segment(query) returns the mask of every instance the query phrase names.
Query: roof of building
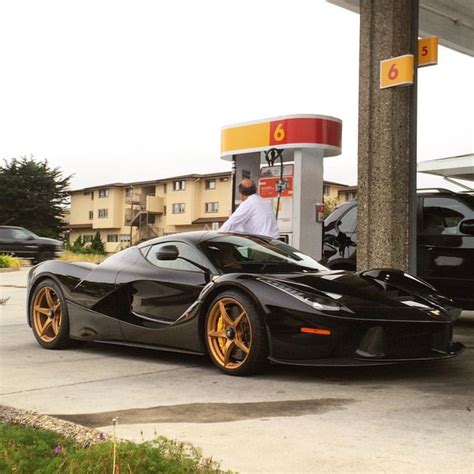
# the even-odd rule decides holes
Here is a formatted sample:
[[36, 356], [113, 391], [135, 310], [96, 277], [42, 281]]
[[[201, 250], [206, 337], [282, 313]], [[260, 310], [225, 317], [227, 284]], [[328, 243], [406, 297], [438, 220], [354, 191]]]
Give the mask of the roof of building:
[[231, 171], [224, 171], [222, 172], [216, 172], [212, 173], [200, 174], [195, 173], [151, 180], [142, 181], [126, 182], [116, 182], [105, 184], [101, 184], [93, 186], [77, 189], [71, 190], [70, 193], [86, 192], [98, 189], [116, 187], [142, 186], [155, 184], [162, 183], [173, 180], [192, 179], [204, 179], [222, 177], [231, 177]]

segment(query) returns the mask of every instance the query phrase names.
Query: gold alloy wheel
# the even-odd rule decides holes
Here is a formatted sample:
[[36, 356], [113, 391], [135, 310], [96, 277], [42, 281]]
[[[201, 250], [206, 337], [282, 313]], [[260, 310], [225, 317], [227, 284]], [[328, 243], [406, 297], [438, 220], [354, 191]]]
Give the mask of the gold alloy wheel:
[[207, 333], [208, 345], [214, 359], [219, 365], [226, 369], [233, 370], [237, 369], [243, 365], [247, 358], [250, 352], [252, 341], [250, 320], [247, 313], [241, 304], [233, 298], [226, 297], [217, 301], [211, 309], [207, 321]]
[[62, 315], [60, 299], [53, 288], [45, 286], [38, 291], [34, 298], [33, 305], [33, 322], [36, 333], [41, 340], [46, 343], [49, 343], [55, 340], [59, 333], [62, 321]]

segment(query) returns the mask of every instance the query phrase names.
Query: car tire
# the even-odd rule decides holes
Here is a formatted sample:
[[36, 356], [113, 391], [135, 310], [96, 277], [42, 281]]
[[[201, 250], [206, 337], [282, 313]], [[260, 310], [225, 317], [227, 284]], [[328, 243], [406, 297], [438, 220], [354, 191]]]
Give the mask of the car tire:
[[213, 300], [206, 316], [204, 333], [208, 352], [214, 364], [226, 374], [238, 376], [255, 374], [263, 371], [268, 364], [268, 343], [266, 331], [262, 318], [254, 302], [246, 295], [238, 291], [224, 291]]
[[58, 284], [53, 279], [46, 279], [37, 285], [32, 292], [29, 309], [29, 314], [32, 330], [36, 339], [41, 346], [47, 349], [59, 349], [75, 347], [81, 345], [81, 341], [72, 340], [69, 336], [69, 317], [67, 305], [62, 292]]

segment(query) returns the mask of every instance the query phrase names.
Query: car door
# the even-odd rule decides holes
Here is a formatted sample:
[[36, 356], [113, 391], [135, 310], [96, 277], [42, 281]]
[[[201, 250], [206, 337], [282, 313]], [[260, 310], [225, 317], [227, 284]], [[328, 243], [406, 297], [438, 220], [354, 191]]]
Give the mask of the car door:
[[418, 233], [418, 275], [432, 284], [443, 294], [456, 299], [460, 302], [468, 296], [474, 294], [474, 236], [462, 232], [461, 228], [464, 221], [474, 218], [474, 210], [469, 207], [467, 203], [455, 196], [425, 196], [423, 200], [421, 224]]
[[[125, 340], [138, 342], [146, 344], [169, 345], [160, 332], [175, 323], [196, 301], [201, 291], [208, 282], [208, 275], [201, 269], [181, 257], [203, 266], [207, 265], [199, 251], [187, 243], [174, 241], [167, 241], [142, 249], [143, 261], [136, 269], [126, 269], [120, 272], [117, 279], [117, 285], [125, 285], [129, 303], [129, 316], [121, 321]], [[158, 260], [157, 253], [163, 245], [174, 245], [179, 249], [179, 259], [168, 261]]]
[[13, 228], [6, 228], [0, 229], [0, 236], [2, 244], [1, 249], [2, 252], [11, 253], [20, 258], [32, 258], [37, 254], [38, 247], [31, 235], [21, 228], [11, 227]]

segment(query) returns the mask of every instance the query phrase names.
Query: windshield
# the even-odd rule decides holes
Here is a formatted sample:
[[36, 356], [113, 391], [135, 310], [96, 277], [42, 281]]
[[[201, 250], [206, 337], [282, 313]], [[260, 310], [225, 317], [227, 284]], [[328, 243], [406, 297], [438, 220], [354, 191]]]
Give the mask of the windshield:
[[309, 272], [321, 271], [327, 269], [312, 258], [304, 254], [290, 246], [278, 240], [268, 239], [262, 237], [250, 236], [225, 235], [202, 242], [199, 246], [206, 256], [221, 273], [276, 273]]

